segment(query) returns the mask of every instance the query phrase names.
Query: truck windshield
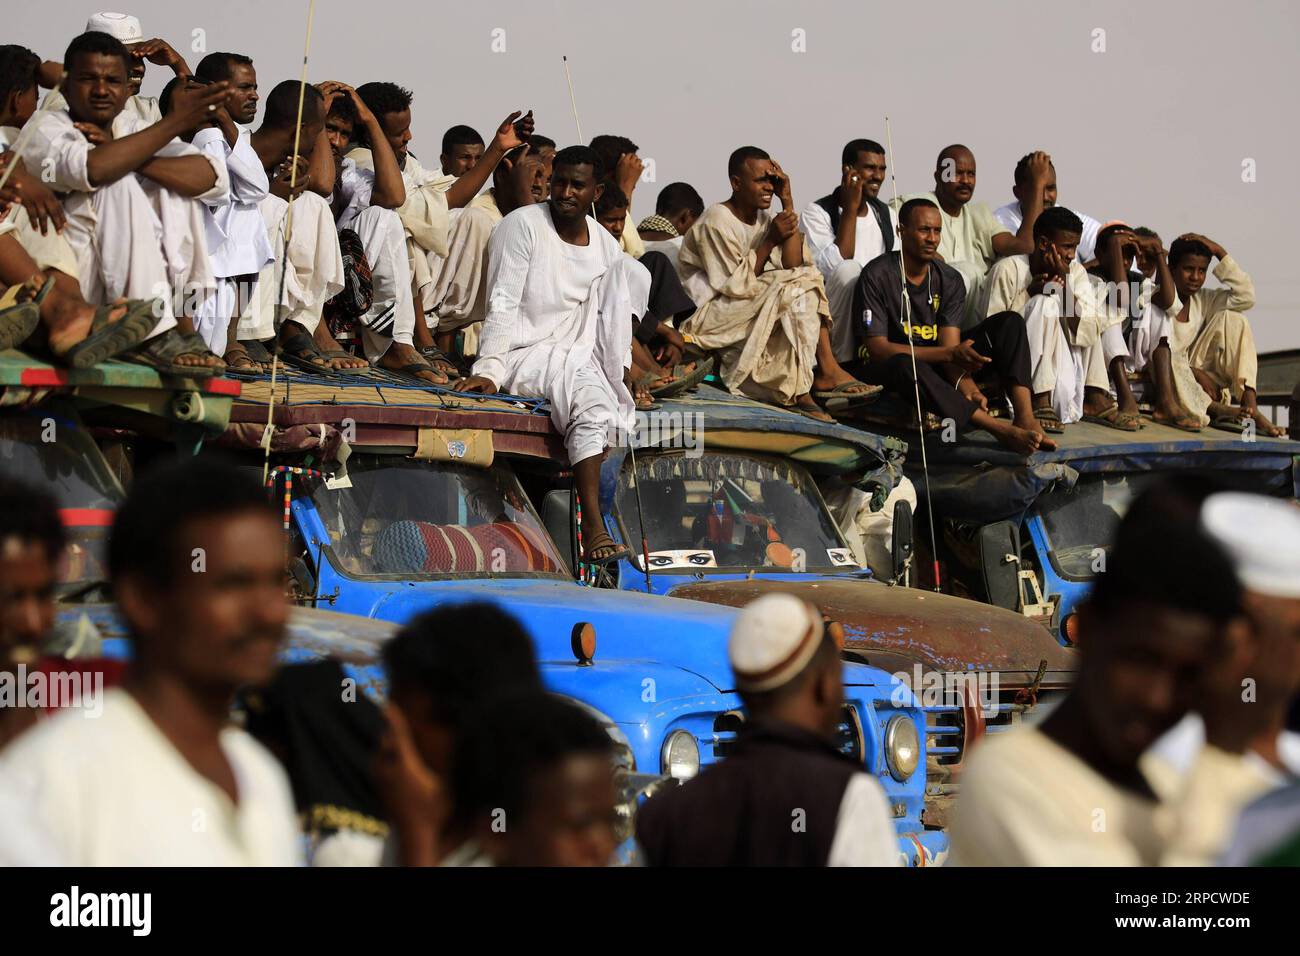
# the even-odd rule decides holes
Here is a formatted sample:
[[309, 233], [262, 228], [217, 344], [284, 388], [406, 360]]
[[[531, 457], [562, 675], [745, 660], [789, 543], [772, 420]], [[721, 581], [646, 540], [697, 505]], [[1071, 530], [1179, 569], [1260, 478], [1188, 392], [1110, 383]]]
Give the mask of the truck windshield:
[[24, 409], [0, 413], [0, 473], [47, 491], [58, 500], [69, 541], [59, 579], [62, 585], [74, 586], [106, 577], [105, 550], [112, 513], [123, 493], [92, 437], [75, 420], [47, 407], [39, 410]]
[[390, 455], [353, 454], [348, 460], [349, 487], [330, 488], [323, 482], [316, 482], [310, 494], [328, 531], [334, 555], [348, 575], [415, 578], [452, 574], [526, 573], [564, 575], [564, 565], [512, 472], [500, 464], [484, 469], [456, 464], [420, 462]]
[[[802, 466], [786, 460], [739, 454], [708, 452], [697, 458], [672, 453], [637, 456], [637, 473], [652, 571], [694, 570], [833, 570], [857, 566], [812, 480]], [[618, 515], [638, 552], [642, 529], [630, 467], [625, 467], [620, 477], [617, 498]]]
[[[1149, 473], [1126, 475], [1084, 475], [1069, 489], [1058, 488], [1039, 498], [1037, 508], [1053, 562], [1060, 574], [1071, 580], [1089, 580], [1102, 569], [1116, 530], [1132, 501], [1160, 478], [1161, 473]], [[1258, 476], [1249, 472], [1206, 471], [1198, 473], [1222, 487], [1245, 491], [1257, 490]]]

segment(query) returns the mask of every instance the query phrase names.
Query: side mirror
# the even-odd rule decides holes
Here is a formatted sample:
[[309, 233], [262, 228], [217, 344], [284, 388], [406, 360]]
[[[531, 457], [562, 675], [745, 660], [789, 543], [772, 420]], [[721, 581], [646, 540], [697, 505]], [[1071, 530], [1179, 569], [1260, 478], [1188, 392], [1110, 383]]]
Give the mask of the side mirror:
[[572, 497], [573, 493], [567, 489], [556, 489], [546, 493], [542, 502], [541, 515], [544, 526], [562, 555], [566, 555], [571, 569], [577, 568], [576, 541]]
[[1018, 526], [1010, 521], [1000, 521], [981, 527], [978, 533], [978, 544], [982, 576], [988, 603], [1019, 612], [1021, 605], [1019, 575], [1020, 536]]
[[893, 511], [891, 537], [892, 577], [893, 581], [908, 586], [910, 577], [910, 568], [913, 555], [913, 516], [910, 504], [904, 500], [899, 500], [895, 504]]

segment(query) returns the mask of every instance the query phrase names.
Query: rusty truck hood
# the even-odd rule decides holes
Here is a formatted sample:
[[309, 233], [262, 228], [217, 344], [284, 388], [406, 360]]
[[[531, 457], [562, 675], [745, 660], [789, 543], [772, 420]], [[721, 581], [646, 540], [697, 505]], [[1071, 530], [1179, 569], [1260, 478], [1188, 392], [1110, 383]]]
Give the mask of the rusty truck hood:
[[816, 605], [826, 616], [844, 626], [845, 648], [861, 655], [872, 665], [891, 672], [912, 671], [913, 666], [943, 671], [998, 671], [1003, 682], [1031, 682], [1045, 661], [1044, 686], [1068, 683], [1077, 667], [1076, 652], [1060, 645], [1043, 626], [1013, 612], [966, 599], [869, 580], [817, 580], [804, 583], [755, 579], [692, 583], [672, 590], [673, 596], [735, 607], [743, 606], [765, 593], [790, 593]]

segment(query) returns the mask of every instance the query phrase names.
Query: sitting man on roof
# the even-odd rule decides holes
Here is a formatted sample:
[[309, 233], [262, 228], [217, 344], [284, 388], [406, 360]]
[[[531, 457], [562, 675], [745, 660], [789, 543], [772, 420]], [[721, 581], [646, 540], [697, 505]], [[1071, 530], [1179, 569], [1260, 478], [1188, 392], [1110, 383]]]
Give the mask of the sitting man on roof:
[[227, 98], [228, 84], [223, 82], [175, 93], [173, 114], [149, 126], [134, 117], [120, 118], [127, 98], [130, 55], [120, 42], [106, 33], [88, 32], [72, 40], [63, 60], [68, 71], [61, 87], [68, 109], [37, 113], [30, 122], [35, 124], [20, 153], [28, 171], [62, 194], [67, 226], [63, 232], [75, 254], [82, 292], [90, 303], [108, 304], [124, 296], [159, 299], [159, 311], [149, 339], [130, 354], [132, 359], [169, 375], [211, 376], [225, 365], [195, 333], [184, 308], [178, 316], [174, 303], [198, 302], [216, 287], [206, 248], [203, 202], [223, 202], [230, 186], [225, 165], [176, 138]]
[[[789, 178], [767, 152], [749, 145], [735, 150], [727, 161], [732, 197], [707, 209], [685, 237], [677, 265], [686, 291], [699, 308], [680, 328], [686, 340], [703, 350], [718, 352], [721, 379], [730, 391], [783, 407], [820, 421], [832, 420], [817, 404], [818, 399], [843, 406], [871, 401], [881, 390], [858, 381], [842, 368], [831, 351], [831, 316], [821, 276], [810, 263], [811, 255], [798, 228]], [[774, 196], [779, 196], [784, 211], [775, 215], [768, 211]]]
[[590, 146], [600, 157], [604, 171], [603, 184], [617, 186], [628, 199], [629, 209], [625, 226], [619, 237], [620, 248], [638, 260], [646, 250], [631, 219], [630, 204], [645, 165], [637, 154], [638, 146], [628, 138], [620, 135], [602, 134], [592, 138]]
[[[1256, 389], [1258, 358], [1249, 321], [1242, 313], [1250, 309], [1255, 301], [1253, 281], [1220, 244], [1199, 234], [1187, 233], [1176, 239], [1169, 249], [1169, 265], [1182, 307], [1170, 323], [1170, 347], [1185, 355], [1199, 384], [1212, 401], [1207, 411], [1217, 427], [1239, 430], [1250, 420], [1260, 433], [1274, 438], [1284, 433], [1258, 410]], [[1225, 287], [1212, 289], [1203, 288], [1212, 259], [1219, 260], [1212, 273]]]
[[870, 139], [856, 139], [845, 145], [841, 157], [842, 183], [830, 194], [809, 204], [801, 214], [801, 224], [813, 253], [814, 263], [822, 274], [833, 318], [833, 349], [837, 361], [848, 362], [855, 358], [861, 343], [857, 338], [858, 329], [852, 319], [853, 296], [862, 268], [876, 257], [893, 251], [897, 232], [897, 216], [877, 197], [886, 172], [885, 148]]
[[485, 144], [480, 134], [469, 125], [453, 125], [443, 135], [439, 161], [442, 172], [453, 177], [460, 177], [473, 168], [484, 154]]
[[599, 491], [600, 465], [614, 433], [629, 426], [634, 408], [630, 381], [632, 317], [645, 314], [650, 282], [649, 273], [623, 252], [610, 234], [586, 214], [600, 195], [602, 169], [598, 155], [588, 147], [576, 146], [560, 151], [554, 159], [550, 200], [516, 209], [493, 232], [489, 252], [489, 301], [478, 356], [470, 377], [454, 384], [459, 391], [512, 394], [547, 399], [554, 425], [562, 435], [575, 475], [582, 510], [581, 531], [586, 561], [597, 563], [613, 562], [629, 552], [613, 542], [601, 518]]
[[[854, 296], [853, 315], [860, 317], [868, 362], [862, 370], [863, 379], [880, 384], [912, 405], [918, 390], [923, 408], [953, 422], [960, 431], [974, 426], [990, 432], [1002, 445], [1024, 455], [1056, 448], [1033, 414], [1030, 390], [1030, 356], [1023, 317], [1012, 311], [1002, 311], [963, 334], [960, 328], [966, 290], [957, 271], [937, 258], [942, 221], [938, 207], [926, 199], [913, 199], [903, 205], [898, 216], [901, 251], [879, 256], [861, 270]], [[989, 403], [976, 381], [993, 371], [1014, 410], [1012, 422], [989, 415]], [[903, 299], [903, 275], [906, 274], [907, 298]]]
[[1123, 412], [1111, 397], [1105, 354], [1127, 354], [1119, 324], [1123, 315], [1113, 315], [1097, 303], [1094, 285], [1076, 255], [1083, 224], [1070, 210], [1056, 205], [1037, 216], [1034, 226], [1035, 250], [1028, 255], [1013, 255], [998, 261], [988, 275], [983, 313], [990, 316], [1009, 310], [1024, 314], [1030, 347], [1034, 414], [1048, 432], [1058, 432], [1063, 425], [1083, 420], [1126, 431], [1136, 431], [1140, 426], [1137, 414]]
[[668, 257], [676, 270], [680, 250], [686, 233], [704, 211], [704, 203], [698, 192], [686, 182], [674, 182], [664, 187], [657, 197], [655, 214], [644, 219], [637, 225], [637, 231], [647, 250], [661, 252]]
[[[695, 361], [679, 364], [685, 348], [685, 341], [672, 323], [683, 321], [695, 310], [694, 304], [684, 291], [675, 268], [668, 256], [661, 252], [647, 250], [638, 261], [650, 272], [651, 280], [647, 311], [636, 318], [632, 346], [632, 379], [652, 395], [675, 394], [674, 383], [694, 378], [700, 363]], [[616, 185], [607, 185], [595, 205], [595, 218], [618, 241], [627, 227], [630, 201]], [[638, 395], [638, 405], [644, 400]]]
[[[1042, 196], [1040, 211], [1057, 205], [1058, 191], [1056, 170], [1047, 153], [1037, 150], [1025, 155], [1017, 162], [1013, 174], [1013, 193], [1015, 200], [1000, 207], [993, 214], [1001, 226], [1018, 235], [1024, 225], [1026, 208], [1031, 208], [1030, 198], [1035, 188], [1041, 188]], [[1080, 261], [1086, 265], [1092, 262], [1096, 254], [1098, 233], [1101, 228], [1101, 222], [1075, 210], [1084, 226], [1077, 254]], [[1042, 169], [1045, 161], [1047, 170]]]

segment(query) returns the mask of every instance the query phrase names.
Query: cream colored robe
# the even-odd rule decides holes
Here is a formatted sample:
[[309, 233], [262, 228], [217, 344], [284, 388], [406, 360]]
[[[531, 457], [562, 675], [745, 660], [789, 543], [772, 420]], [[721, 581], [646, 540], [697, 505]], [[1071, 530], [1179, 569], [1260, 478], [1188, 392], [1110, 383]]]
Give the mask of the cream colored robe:
[[805, 243], [803, 266], [782, 268], [778, 247], [765, 265], [756, 265], [756, 255], [774, 217], [770, 211], [760, 211], [754, 226], [742, 222], [721, 202], [708, 208], [684, 238], [677, 266], [685, 291], [699, 307], [682, 325], [680, 330], [703, 349], [718, 352], [721, 360], [720, 376], [730, 391], [785, 407], [812, 388], [817, 340], [822, 323], [830, 325], [830, 310], [822, 278]]
[[1171, 349], [1185, 354], [1190, 366], [1208, 373], [1222, 390], [1226, 391], [1234, 402], [1239, 401], [1244, 387], [1256, 388], [1258, 357], [1249, 322], [1242, 313], [1253, 307], [1255, 300], [1254, 282], [1230, 255], [1216, 265], [1212, 273], [1224, 287], [1199, 290], [1188, 303], [1188, 321], [1178, 321], [1176, 311], [1171, 315], [1169, 340]]
[[1154, 802], [1115, 786], [1036, 728], [1023, 726], [979, 741], [967, 761], [949, 831], [952, 845], [949, 865], [986, 866], [1100, 866], [1211, 865], [1218, 859], [1230, 838], [1237, 815], [1246, 804], [1273, 786], [1264, 774], [1250, 762], [1207, 745], [1183, 778], [1158, 761], [1143, 758], [1142, 770], [1159, 799]]

